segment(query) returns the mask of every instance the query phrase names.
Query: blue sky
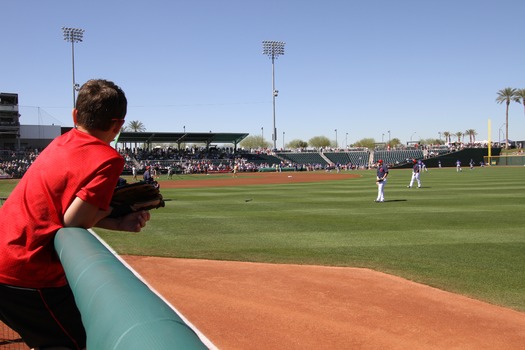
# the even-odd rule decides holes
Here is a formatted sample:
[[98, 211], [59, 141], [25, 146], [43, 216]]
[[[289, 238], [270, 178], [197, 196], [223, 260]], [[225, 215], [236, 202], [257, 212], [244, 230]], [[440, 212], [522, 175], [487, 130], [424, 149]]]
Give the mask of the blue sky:
[[[271, 143], [272, 121], [272, 60], [262, 54], [262, 40], [286, 41], [285, 52], [275, 63], [276, 89], [280, 91], [276, 101], [277, 146], [293, 139], [308, 140], [315, 136], [326, 136], [342, 146], [364, 138], [387, 141], [389, 137], [407, 141], [439, 137], [441, 131], [457, 132], [475, 128], [478, 140], [488, 139], [488, 119], [492, 126], [491, 139], [497, 141], [504, 136], [505, 106], [495, 103], [497, 91], [507, 87], [525, 88], [525, 55], [524, 26], [525, 0], [371, 0], [365, 1], [343, 0], [312, 1], [306, 0], [208, 0], [174, 1], [170, 0], [128, 1], [75, 0], [61, 1], [20, 0], [2, 2], [2, 42], [0, 91], [18, 93], [22, 124], [59, 124], [71, 127], [72, 88], [71, 45], [63, 40], [61, 26], [85, 29], [84, 41], [75, 45], [75, 81], [82, 83], [91, 78], [103, 78], [115, 81], [126, 93], [129, 105], [127, 119], [141, 121], [149, 131], [230, 132], [245, 132], [262, 136]], [[525, 115], [523, 105], [511, 103], [509, 118], [509, 139], [525, 141]]]

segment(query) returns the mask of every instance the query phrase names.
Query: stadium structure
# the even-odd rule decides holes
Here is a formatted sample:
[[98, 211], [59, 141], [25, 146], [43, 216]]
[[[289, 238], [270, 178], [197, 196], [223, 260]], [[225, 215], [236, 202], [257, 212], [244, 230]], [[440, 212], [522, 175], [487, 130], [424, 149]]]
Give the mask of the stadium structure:
[[[501, 148], [491, 148], [475, 146], [459, 147], [448, 145], [407, 145], [395, 150], [377, 146], [373, 149], [363, 148], [355, 148], [335, 149], [331, 148], [291, 150], [287, 149], [275, 150], [264, 149], [250, 150], [239, 148], [240, 142], [250, 134], [246, 133], [178, 132], [133, 132], [125, 131], [120, 134], [114, 144], [115, 148], [128, 157], [135, 157], [139, 144], [141, 155], [132, 160], [135, 164], [155, 163], [164, 169], [177, 165], [179, 169], [183, 163], [207, 160], [209, 165], [241, 162], [245, 164], [251, 164], [250, 171], [271, 171], [277, 168], [281, 171], [348, 169], [368, 169], [381, 159], [391, 167], [409, 167], [414, 159], [423, 160], [427, 167], [448, 167], [455, 166], [458, 159], [466, 166], [472, 159], [476, 165], [491, 163], [490, 157], [496, 157], [500, 155]], [[4, 158], [30, 151], [39, 152], [55, 138], [72, 128], [56, 125], [21, 125], [17, 93], [0, 93], [0, 155]], [[191, 155], [187, 150], [191, 147]], [[165, 149], [159, 152], [158, 148]]]

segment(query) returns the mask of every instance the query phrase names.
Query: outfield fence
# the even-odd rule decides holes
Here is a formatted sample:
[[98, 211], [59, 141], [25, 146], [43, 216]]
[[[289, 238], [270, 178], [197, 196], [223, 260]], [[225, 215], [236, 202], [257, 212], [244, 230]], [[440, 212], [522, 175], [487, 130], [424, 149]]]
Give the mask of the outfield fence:
[[503, 156], [484, 156], [484, 160], [485, 164], [496, 166], [524, 166], [525, 164], [525, 155], [507, 155]]

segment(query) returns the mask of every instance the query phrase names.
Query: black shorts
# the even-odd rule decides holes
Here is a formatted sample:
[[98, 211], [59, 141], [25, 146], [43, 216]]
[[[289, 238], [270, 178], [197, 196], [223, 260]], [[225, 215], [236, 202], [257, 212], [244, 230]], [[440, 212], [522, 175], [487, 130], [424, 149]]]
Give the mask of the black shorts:
[[86, 347], [86, 336], [79, 311], [75, 303], [73, 295], [69, 286], [57, 288], [34, 289], [9, 286], [0, 284], [0, 320], [15, 331], [19, 333], [24, 342], [31, 348], [38, 347], [43, 348], [53, 346], [59, 346], [74, 349], [82, 349]]

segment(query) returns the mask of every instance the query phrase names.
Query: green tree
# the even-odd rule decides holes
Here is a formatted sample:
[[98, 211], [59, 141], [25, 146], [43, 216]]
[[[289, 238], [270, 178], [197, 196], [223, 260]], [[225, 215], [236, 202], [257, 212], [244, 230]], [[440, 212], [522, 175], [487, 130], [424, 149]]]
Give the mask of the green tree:
[[267, 148], [271, 147], [271, 146], [270, 142], [265, 141], [262, 136], [256, 135], [251, 135], [242, 140], [239, 145], [243, 148], [248, 149]]
[[463, 137], [463, 132], [458, 131], [458, 132], [455, 133], [455, 135], [457, 138], [457, 142], [459, 143], [463, 142], [461, 140], [462, 135]]
[[388, 142], [390, 143], [388, 143], [391, 148], [391, 149], [395, 148], [401, 144], [401, 142], [399, 138], [393, 138]]
[[292, 149], [300, 149], [308, 147], [308, 143], [302, 140], [298, 139], [295, 139], [286, 144], [287, 148]]
[[318, 148], [328, 147], [331, 146], [332, 143], [327, 137], [323, 136], [315, 136], [308, 141], [308, 143], [311, 147]]
[[443, 143], [444, 142], [438, 139], [432, 138], [430, 138], [428, 139], [421, 140], [421, 144], [430, 145], [438, 145]]
[[519, 102], [519, 100], [517, 96], [516, 95], [517, 89], [508, 87], [498, 91], [497, 94], [496, 102], [500, 104], [505, 103], [506, 105], [506, 137], [505, 148], [508, 149], [508, 144], [509, 136], [508, 132], [509, 128], [508, 115], [510, 102], [512, 101]]
[[375, 139], [371, 138], [365, 138], [360, 140], [355, 143], [354, 144], [355, 147], [366, 147], [370, 149], [374, 149], [375, 145]]

